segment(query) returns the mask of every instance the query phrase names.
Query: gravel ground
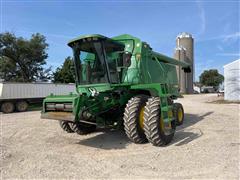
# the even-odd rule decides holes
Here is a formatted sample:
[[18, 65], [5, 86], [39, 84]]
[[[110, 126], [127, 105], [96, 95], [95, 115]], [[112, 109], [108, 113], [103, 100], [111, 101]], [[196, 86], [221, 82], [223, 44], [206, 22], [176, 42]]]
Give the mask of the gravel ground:
[[154, 178], [161, 179], [205, 179], [209, 178], [214, 179], [239, 179], [239, 149], [240, 145], [239, 136], [239, 104], [220, 104], [208, 103], [217, 95], [187, 95], [177, 101], [182, 103], [185, 109], [185, 123], [178, 128], [172, 143], [164, 147], [155, 147], [148, 143], [140, 145], [129, 142], [123, 131], [99, 130], [95, 133], [86, 136], [82, 136], [75, 134], [68, 134], [62, 131], [57, 121], [40, 119], [40, 111], [35, 111], [22, 113], [4, 114], [0, 114], [1, 126], [1, 179], [14, 178], [28, 179], [39, 178], [56, 179], [63, 178], [80, 179], [84, 178], [93, 179], [98, 178], [105, 179], [109, 178], [146, 179]]

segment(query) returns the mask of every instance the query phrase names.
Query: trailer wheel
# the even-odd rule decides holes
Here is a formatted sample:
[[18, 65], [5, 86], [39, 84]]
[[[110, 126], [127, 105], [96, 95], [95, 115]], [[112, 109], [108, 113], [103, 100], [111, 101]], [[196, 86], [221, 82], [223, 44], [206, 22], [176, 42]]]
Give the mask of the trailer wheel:
[[16, 103], [16, 110], [20, 112], [22, 112], [26, 111], [28, 107], [28, 103], [25, 101], [20, 101]]
[[178, 103], [174, 103], [173, 106], [174, 118], [175, 116], [176, 121], [176, 125], [179, 126], [183, 124], [184, 118], [184, 110], [182, 104]]
[[71, 128], [69, 124], [71, 124], [69, 122], [65, 121], [59, 121], [60, 127], [65, 131], [68, 133], [73, 133], [74, 132]]
[[124, 121], [124, 128], [127, 135], [130, 140], [135, 143], [143, 143], [147, 142], [147, 139], [144, 133], [144, 127], [143, 129], [144, 123], [143, 124], [144, 119], [143, 118], [144, 114], [144, 110], [146, 103], [148, 99], [148, 96], [144, 95], [141, 95], [134, 97], [129, 100], [126, 106], [123, 119]]
[[174, 135], [176, 126], [175, 123], [175, 121], [170, 121], [172, 122], [168, 125], [170, 126], [165, 128], [163, 119], [161, 118], [160, 103], [160, 98], [158, 97], [151, 97], [146, 104], [144, 112], [144, 130], [147, 138], [149, 142], [150, 142], [155, 146], [161, 146], [170, 143]]
[[1, 111], [4, 113], [12, 113], [13, 112], [15, 108], [13, 102], [4, 102], [1, 106]]
[[83, 123], [77, 122], [73, 122], [75, 123], [71, 123], [71, 129], [75, 132], [80, 135], [83, 135], [88, 134], [95, 131], [96, 129], [96, 125], [91, 125]]

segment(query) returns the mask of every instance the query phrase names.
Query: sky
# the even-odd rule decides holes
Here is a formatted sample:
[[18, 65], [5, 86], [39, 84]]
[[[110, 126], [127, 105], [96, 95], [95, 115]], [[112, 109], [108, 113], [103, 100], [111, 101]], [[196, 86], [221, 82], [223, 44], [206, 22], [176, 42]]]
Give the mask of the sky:
[[199, 76], [204, 70], [211, 69], [218, 69], [222, 74], [224, 65], [240, 58], [240, 53], [240, 13], [240, 5], [239, 1], [212, 1], [178, 1], [174, 0], [164, 1], [151, 0], [133, 1], [122, 0], [114, 1], [104, 0], [106, 1], [82, 1], [72, 0], [66, 1], [36, 0], [1, 0], [1, 33], [6, 32], [15, 33], [16, 36], [20, 36], [29, 39], [33, 33], [40, 33], [45, 36], [49, 45], [48, 52], [47, 66], [52, 66], [53, 70], [62, 64], [64, 60], [67, 56], [72, 56], [72, 50], [66, 45], [69, 40], [81, 35], [88, 34], [101, 34], [110, 37], [116, 36], [122, 34], [131, 34], [145, 41], [156, 51], [171, 57], [173, 56], [176, 45], [176, 36], [181, 32], [188, 32], [192, 34], [194, 38], [195, 80], [199, 81]]

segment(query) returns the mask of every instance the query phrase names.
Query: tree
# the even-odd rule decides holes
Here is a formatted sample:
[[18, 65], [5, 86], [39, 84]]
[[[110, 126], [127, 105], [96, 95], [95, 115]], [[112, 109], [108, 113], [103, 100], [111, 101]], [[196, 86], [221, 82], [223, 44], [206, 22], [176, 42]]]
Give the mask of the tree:
[[64, 62], [62, 66], [57, 68], [55, 72], [53, 74], [53, 82], [58, 83], [75, 83], [75, 79], [74, 64], [73, 59], [71, 57], [67, 57]]
[[215, 69], [211, 69], [209, 70], [205, 70], [200, 76], [200, 83], [206, 86], [212, 86], [216, 88], [222, 83], [224, 79], [223, 75], [222, 75], [217, 72], [219, 71]]
[[49, 74], [51, 67], [45, 70], [42, 66], [46, 64], [46, 59], [48, 56], [46, 51], [48, 47], [48, 45], [44, 36], [38, 33], [32, 35], [30, 39], [28, 40], [21, 37], [17, 37], [11, 33], [7, 32], [0, 34], [0, 79], [5, 79], [3, 80], [7, 81], [30, 82], [38, 80], [44, 80], [49, 79], [50, 74]]

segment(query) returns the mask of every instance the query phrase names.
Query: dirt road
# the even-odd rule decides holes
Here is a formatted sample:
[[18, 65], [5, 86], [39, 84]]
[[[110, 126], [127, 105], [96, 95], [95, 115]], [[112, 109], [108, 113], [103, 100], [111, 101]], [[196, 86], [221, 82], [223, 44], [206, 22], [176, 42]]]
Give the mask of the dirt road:
[[185, 122], [183, 126], [178, 127], [174, 139], [171, 144], [164, 147], [155, 147], [148, 143], [147, 144], [137, 145], [129, 142], [124, 132], [116, 131], [98, 130], [98, 132], [86, 136], [82, 136], [75, 134], [70, 134], [63, 132], [59, 126], [57, 121], [40, 119], [40, 111], [35, 111], [22, 113], [4, 114], [0, 114], [1, 128], [1, 179], [12, 178], [46, 178], [50, 179], [55, 178], [73, 178], [77, 179], [82, 178], [99, 178], [103, 179], [112, 178], [144, 179], [155, 178], [169, 179], [178, 178], [186, 178], [201, 179], [199, 178], [239, 179], [239, 150], [240, 146], [239, 135], [239, 113], [240, 109], [238, 104], [222, 104], [206, 103], [216, 95], [189, 95], [184, 98], [179, 99], [185, 109]]

